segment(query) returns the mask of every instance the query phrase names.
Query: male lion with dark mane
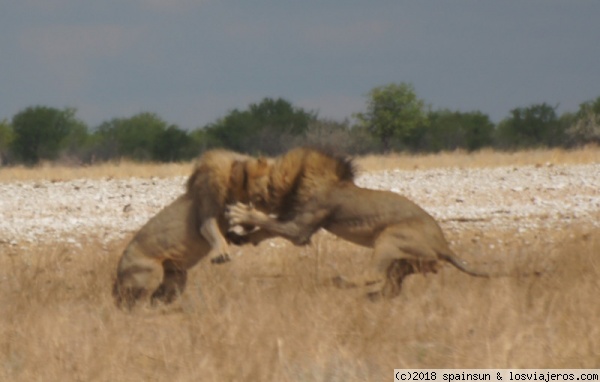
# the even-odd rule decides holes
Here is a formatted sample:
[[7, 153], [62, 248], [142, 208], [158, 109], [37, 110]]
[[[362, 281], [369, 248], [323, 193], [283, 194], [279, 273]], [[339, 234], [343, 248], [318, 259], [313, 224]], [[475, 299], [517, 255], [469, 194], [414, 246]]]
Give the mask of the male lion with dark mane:
[[276, 159], [269, 172], [267, 185], [254, 194], [249, 195], [250, 199], [257, 201], [254, 206], [240, 203], [230, 206], [226, 214], [231, 225], [246, 224], [255, 226], [261, 229], [250, 236], [255, 243], [272, 235], [282, 236], [297, 245], [307, 244], [314, 233], [321, 228], [351, 242], [374, 249], [373, 264], [370, 274], [364, 275], [359, 283], [346, 281], [341, 278], [334, 279], [338, 286], [374, 285], [383, 282], [383, 286], [376, 292], [369, 294], [373, 297], [379, 296], [392, 297], [399, 293], [403, 278], [412, 273], [437, 272], [440, 260], [448, 262], [460, 270], [474, 276], [488, 277], [488, 274], [471, 269], [458, 258], [449, 247], [440, 227], [433, 217], [409, 199], [393, 192], [361, 188], [354, 184], [355, 169], [351, 159], [337, 157], [314, 149], [300, 148], [292, 150]]
[[[117, 305], [131, 308], [136, 302], [150, 298], [151, 302], [161, 301], [167, 303], [172, 302], [185, 288], [188, 270], [207, 255], [214, 262], [228, 261], [228, 244], [223, 235], [229, 228], [224, 212], [226, 204], [236, 202], [249, 202], [247, 179], [254, 179], [253, 185], [263, 187], [259, 181], [266, 178], [268, 163], [263, 159], [256, 159], [224, 150], [212, 150], [200, 157], [187, 183], [187, 191], [149, 220], [136, 234], [123, 252], [119, 262], [113, 292]], [[228, 233], [228, 238], [236, 237]]]

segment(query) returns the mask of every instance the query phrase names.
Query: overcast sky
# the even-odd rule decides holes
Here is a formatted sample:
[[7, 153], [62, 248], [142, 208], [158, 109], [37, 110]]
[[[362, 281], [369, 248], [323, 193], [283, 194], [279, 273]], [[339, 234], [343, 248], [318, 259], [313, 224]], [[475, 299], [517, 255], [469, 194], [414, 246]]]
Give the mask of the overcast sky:
[[0, 0], [0, 119], [8, 119], [28, 106], [74, 107], [90, 128], [115, 117], [127, 117], [142, 111], [153, 111], [169, 122], [188, 130], [208, 124], [235, 108], [242, 109], [267, 97], [283, 97], [299, 107], [317, 111], [322, 116], [341, 120], [365, 109], [366, 95], [374, 86], [404, 82], [413, 83], [418, 96], [434, 107], [465, 111], [480, 110], [496, 121], [508, 116], [512, 108], [545, 102], [559, 106], [559, 112], [576, 111], [580, 103], [600, 97], [600, 1], [506, 0], [488, 1], [440, 0], [420, 1], [310, 0], [298, 1], [254, 0], [250, 1], [206, 0]]

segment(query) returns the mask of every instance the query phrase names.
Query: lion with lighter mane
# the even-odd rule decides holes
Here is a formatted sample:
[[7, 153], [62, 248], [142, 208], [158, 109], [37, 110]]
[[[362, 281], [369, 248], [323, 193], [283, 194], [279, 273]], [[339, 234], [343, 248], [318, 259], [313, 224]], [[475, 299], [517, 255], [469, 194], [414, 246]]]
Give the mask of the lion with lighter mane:
[[356, 281], [349, 281], [338, 277], [334, 280], [338, 286], [347, 287], [362, 285], [379, 286], [378, 290], [369, 295], [391, 297], [398, 295], [404, 277], [412, 273], [437, 272], [440, 260], [448, 262], [460, 270], [474, 276], [486, 277], [490, 274], [472, 269], [456, 256], [450, 248], [439, 225], [432, 216], [407, 198], [392, 192], [362, 188], [354, 184], [355, 169], [351, 159], [334, 156], [314, 149], [301, 148], [292, 150], [276, 159], [269, 172], [267, 185], [248, 196], [258, 202], [252, 205], [240, 203], [230, 206], [226, 214], [231, 225], [246, 224], [261, 228], [250, 236], [255, 243], [275, 235], [283, 237], [298, 245], [307, 244], [314, 233], [322, 228], [341, 238], [362, 246], [373, 248], [373, 263], [370, 269]]
[[256, 193], [249, 185], [248, 179], [252, 179], [252, 186], [264, 188], [259, 180], [268, 178], [268, 162], [264, 159], [256, 159], [225, 150], [213, 150], [207, 152], [198, 159], [192, 174], [188, 179], [186, 192], [154, 216], [137, 232], [124, 251], [119, 261], [113, 293], [118, 306], [131, 308], [139, 301], [149, 298], [152, 303], [159, 301], [166, 303], [172, 302], [184, 290], [187, 278], [187, 270], [204, 258], [209, 257], [213, 263], [221, 263], [229, 260], [229, 248], [225, 233], [229, 239], [241, 237], [228, 233], [229, 225], [224, 216], [225, 205], [235, 202], [250, 202], [249, 191]]
[[[249, 193], [258, 193], [253, 189], [248, 189], [249, 185], [259, 189], [267, 187], [266, 182], [266, 174], [268, 167], [268, 160], [264, 158], [255, 159], [249, 156], [222, 149], [216, 149], [205, 152], [197, 161], [193, 171], [187, 182], [187, 193], [193, 200], [197, 215], [200, 219], [200, 234], [209, 242], [211, 249], [208, 255], [210, 262], [220, 264], [230, 260], [228, 243], [222, 233], [228, 231], [229, 225], [224, 216], [226, 205], [236, 201], [246, 203], [250, 202]], [[249, 178], [254, 179], [249, 182]]]

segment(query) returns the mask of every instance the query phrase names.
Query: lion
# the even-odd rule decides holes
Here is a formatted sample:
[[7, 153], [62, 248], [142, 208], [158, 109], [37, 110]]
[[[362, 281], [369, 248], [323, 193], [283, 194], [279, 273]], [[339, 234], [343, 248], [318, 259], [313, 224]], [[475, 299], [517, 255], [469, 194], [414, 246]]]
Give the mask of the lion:
[[250, 199], [262, 201], [253, 205], [238, 203], [229, 206], [226, 215], [231, 225], [246, 224], [261, 228], [251, 240], [256, 244], [272, 235], [284, 237], [297, 245], [306, 245], [316, 231], [322, 228], [339, 237], [353, 243], [373, 249], [372, 267], [358, 280], [350, 281], [337, 276], [333, 282], [340, 287], [378, 285], [380, 289], [369, 294], [370, 297], [393, 297], [399, 294], [403, 279], [411, 273], [436, 273], [442, 260], [473, 276], [490, 277], [489, 273], [472, 269], [452, 251], [439, 225], [433, 217], [416, 204], [405, 197], [389, 191], [375, 190], [360, 187], [354, 184], [355, 168], [352, 159], [327, 154], [314, 149], [298, 148], [290, 151], [277, 159], [271, 167], [266, 188], [257, 187], [258, 195], [251, 194]]
[[252, 183], [259, 187], [266, 187], [258, 180], [266, 178], [262, 176], [267, 169], [268, 162], [266, 158], [255, 159], [239, 153], [222, 149], [215, 149], [206, 152], [200, 156], [196, 163], [193, 171], [187, 182], [187, 194], [194, 199], [194, 207], [200, 219], [200, 233], [209, 243], [211, 247], [208, 257], [213, 264], [221, 264], [230, 260], [228, 243], [222, 233], [228, 231], [228, 223], [224, 218], [225, 206], [233, 201], [237, 201], [246, 203], [250, 201], [246, 190], [248, 174], [253, 174], [256, 180]]
[[184, 290], [187, 278], [187, 270], [197, 263], [208, 254], [211, 248], [209, 243], [199, 232], [199, 224], [198, 217], [194, 210], [192, 198], [185, 194], [179, 197], [153, 217], [136, 233], [124, 251], [119, 261], [117, 269], [117, 276], [112, 292], [118, 307], [132, 308], [138, 301], [145, 300], [149, 296], [152, 303], [159, 301], [170, 303]]
[[251, 177], [258, 180], [252, 184], [259, 185], [258, 179], [265, 178], [268, 168], [268, 162], [228, 152], [217, 151], [203, 155], [187, 183], [187, 191], [149, 220], [135, 235], [125, 249], [118, 263], [116, 280], [113, 289], [116, 304], [120, 307], [132, 308], [137, 302], [149, 299], [152, 304], [158, 302], [169, 303], [173, 301], [184, 291], [187, 278], [187, 270], [204, 258], [216, 253], [227, 254], [228, 244], [222, 233], [224, 231], [230, 241], [240, 241], [244, 238], [228, 232], [228, 223], [223, 215], [223, 206], [234, 201], [250, 201], [245, 190], [246, 178]]

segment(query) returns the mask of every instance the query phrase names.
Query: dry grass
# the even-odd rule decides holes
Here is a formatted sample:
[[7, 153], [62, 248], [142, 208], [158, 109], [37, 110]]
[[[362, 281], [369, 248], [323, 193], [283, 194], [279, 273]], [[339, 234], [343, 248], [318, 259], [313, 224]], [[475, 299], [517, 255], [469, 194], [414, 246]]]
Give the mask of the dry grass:
[[139, 178], [150, 178], [154, 177], [163, 178], [178, 176], [187, 176], [192, 172], [193, 163], [170, 163], [166, 164], [144, 163], [140, 163], [128, 161], [123, 161], [119, 162], [108, 162], [91, 166], [66, 166], [57, 164], [47, 163], [33, 167], [20, 166], [6, 167], [0, 167], [0, 181], [8, 182], [13, 181], [38, 180], [42, 180], [62, 181], [85, 178], [89, 179], [110, 178], [121, 179], [134, 177]]
[[[126, 314], [113, 306], [110, 290], [118, 256], [125, 242], [102, 246], [91, 241], [78, 249], [61, 244], [3, 248], [0, 260], [0, 380], [13, 381], [199, 381], [377, 381], [390, 379], [394, 368], [600, 368], [600, 305], [597, 300], [600, 289], [600, 231], [566, 229], [557, 231], [520, 234], [513, 232], [490, 232], [477, 244], [470, 233], [452, 234], [455, 249], [471, 261], [490, 259], [510, 266], [548, 269], [541, 277], [475, 279], [446, 266], [438, 275], [414, 275], [406, 281], [401, 297], [377, 303], [366, 302], [360, 291], [338, 290], [323, 283], [331, 274], [359, 272], [368, 261], [369, 252], [324, 234], [317, 235], [312, 246], [298, 249], [280, 240], [255, 248], [247, 248], [229, 264], [217, 266], [202, 261], [191, 273], [187, 290], [176, 304], [158, 309], [141, 308]], [[500, 238], [504, 244], [480, 259], [468, 256]]]
[[[461, 151], [419, 155], [402, 154], [380, 155], [371, 155], [357, 158], [357, 162], [360, 169], [366, 171], [376, 171], [390, 169], [419, 169], [449, 167], [491, 167], [517, 165], [536, 165], [549, 163], [556, 164], [575, 164], [596, 163], [600, 162], [600, 147], [590, 146], [575, 150], [553, 149], [545, 149], [514, 152], [501, 152], [490, 150], [484, 150], [472, 153]], [[155, 164], [122, 161], [117, 163], [107, 163], [84, 167], [65, 166], [49, 164], [33, 167], [16, 166], [12, 167], [0, 167], [0, 182], [47, 179], [57, 181], [83, 178], [94, 179], [107, 177], [116, 178], [125, 178], [136, 177], [140, 178], [186, 176], [192, 171], [192, 163]]]
[[489, 167], [550, 164], [583, 164], [600, 162], [600, 147], [594, 146], [590, 146], [574, 150], [554, 149], [545, 149], [511, 152], [494, 151], [488, 149], [470, 153], [464, 151], [446, 152], [435, 154], [412, 155], [408, 154], [394, 154], [386, 156], [367, 156], [360, 158], [359, 163], [362, 168], [368, 171], [386, 170], [391, 168], [410, 169], [421, 169], [445, 167]]

